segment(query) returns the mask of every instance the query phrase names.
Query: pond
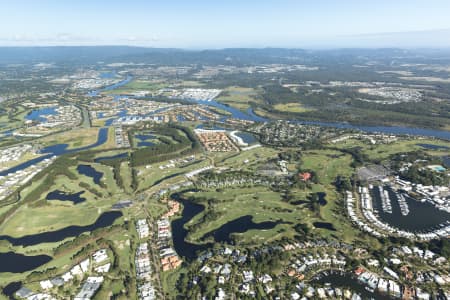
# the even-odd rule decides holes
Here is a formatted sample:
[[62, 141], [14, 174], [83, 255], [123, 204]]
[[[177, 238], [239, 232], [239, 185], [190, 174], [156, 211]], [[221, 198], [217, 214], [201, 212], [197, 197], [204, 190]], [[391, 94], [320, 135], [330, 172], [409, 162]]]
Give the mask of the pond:
[[125, 153], [120, 153], [115, 155], [109, 156], [98, 157], [94, 159], [94, 162], [97, 163], [104, 161], [111, 160], [126, 158], [128, 158], [128, 152], [123, 152]]
[[355, 293], [359, 294], [363, 299], [372, 299], [372, 298], [377, 300], [390, 299], [387, 295], [383, 295], [377, 291], [371, 292], [365, 289], [367, 287], [351, 274], [339, 271], [329, 271], [322, 273], [318, 274], [310, 283], [313, 285], [317, 285], [322, 286], [328, 285], [333, 288], [345, 288], [350, 290]]
[[243, 142], [249, 145], [256, 144], [258, 141], [256, 137], [253, 134], [245, 132], [237, 132], [236, 135], [237, 136], [241, 138]]
[[106, 212], [99, 216], [99, 218], [93, 224], [84, 226], [69, 226], [55, 231], [51, 231], [34, 234], [29, 235], [20, 237], [13, 237], [6, 235], [1, 235], [0, 240], [6, 240], [14, 246], [21, 246], [25, 247], [39, 244], [44, 243], [58, 242], [70, 237], [75, 237], [85, 232], [89, 232], [99, 228], [110, 227], [114, 222], [114, 221], [122, 216], [122, 213], [118, 211], [109, 211], [111, 212]]
[[36, 268], [47, 263], [52, 260], [52, 257], [46, 255], [28, 256], [19, 253], [9, 252], [4, 253], [0, 253], [0, 273], [5, 272], [16, 273], [20, 273], [35, 269]]
[[95, 184], [99, 185], [100, 183], [100, 181], [103, 175], [103, 173], [98, 171], [90, 165], [78, 165], [77, 170], [79, 174], [87, 176], [92, 178]]
[[324, 206], [327, 204], [326, 195], [326, 193], [324, 192], [319, 192], [317, 193], [318, 199], [318, 201], [319, 205]]
[[157, 138], [157, 137], [151, 134], [135, 134], [134, 137], [138, 140], [137, 145], [137, 147], [147, 147], [154, 146], [155, 144], [155, 143], [148, 140], [153, 140]]
[[74, 204], [78, 204], [83, 202], [86, 201], [86, 198], [80, 196], [85, 192], [81, 191], [77, 193], [67, 193], [59, 190], [55, 190], [47, 194], [46, 199], [47, 200], [72, 201]]
[[109, 79], [113, 78], [117, 76], [117, 73], [113, 71], [108, 71], [110, 72], [104, 72], [100, 73], [100, 78], [105, 79]]
[[22, 287], [22, 283], [20, 282], [11, 282], [2, 289], [3, 294], [7, 296], [7, 297], [12, 300], [16, 299], [14, 297], [15, 292], [16, 292]]
[[332, 231], [336, 231], [336, 230], [333, 225], [332, 223], [324, 222], [314, 222], [313, 225], [315, 228], [324, 229], [326, 229]]

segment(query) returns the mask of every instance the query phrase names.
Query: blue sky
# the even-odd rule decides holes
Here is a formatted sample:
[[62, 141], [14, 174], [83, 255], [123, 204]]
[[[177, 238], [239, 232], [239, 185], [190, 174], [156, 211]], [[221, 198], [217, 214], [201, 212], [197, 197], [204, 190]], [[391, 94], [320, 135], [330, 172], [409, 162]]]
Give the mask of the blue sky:
[[155, 47], [201, 48], [246, 47], [297, 47], [304, 48], [327, 47], [450, 47], [450, 0], [444, 0], [290, 0], [158, 0], [121, 0], [0, 0], [0, 45], [103, 45], [108, 44], [137, 45]]

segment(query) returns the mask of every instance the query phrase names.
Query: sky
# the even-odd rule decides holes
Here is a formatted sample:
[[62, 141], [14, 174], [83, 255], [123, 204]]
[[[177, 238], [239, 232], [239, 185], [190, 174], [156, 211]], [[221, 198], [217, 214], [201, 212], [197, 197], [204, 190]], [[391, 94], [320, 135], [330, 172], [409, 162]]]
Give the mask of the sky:
[[450, 47], [450, 0], [444, 0], [221, 0], [27, 0], [0, 0], [0, 46], [59, 45], [125, 45], [195, 49], [245, 47], [335, 48], [352, 47], [381, 47], [428, 48]]

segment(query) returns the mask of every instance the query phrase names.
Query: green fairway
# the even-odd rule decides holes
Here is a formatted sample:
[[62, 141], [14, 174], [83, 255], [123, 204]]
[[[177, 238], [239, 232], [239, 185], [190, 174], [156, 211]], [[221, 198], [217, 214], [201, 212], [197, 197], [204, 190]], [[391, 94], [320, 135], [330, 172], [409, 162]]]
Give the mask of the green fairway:
[[450, 151], [449, 149], [435, 150], [428, 149], [418, 145], [419, 144], [429, 144], [439, 146], [450, 147], [450, 142], [442, 140], [422, 138], [420, 139], [413, 139], [401, 140], [386, 144], [381, 144], [371, 145], [366, 142], [360, 141], [361, 140], [350, 139], [336, 144], [337, 147], [342, 149], [356, 147], [361, 147], [363, 153], [367, 155], [370, 159], [374, 159], [383, 160], [388, 158], [392, 154], [408, 152], [415, 151], [419, 150], [424, 151], [432, 155], [438, 156], [449, 155]]
[[319, 181], [325, 185], [331, 185], [334, 181], [338, 175], [349, 176], [352, 174], [353, 170], [350, 165], [352, 161], [352, 157], [350, 155], [344, 154], [340, 152], [331, 150], [313, 150], [309, 151], [305, 151], [302, 156], [302, 169], [311, 169], [315, 171], [319, 177]]

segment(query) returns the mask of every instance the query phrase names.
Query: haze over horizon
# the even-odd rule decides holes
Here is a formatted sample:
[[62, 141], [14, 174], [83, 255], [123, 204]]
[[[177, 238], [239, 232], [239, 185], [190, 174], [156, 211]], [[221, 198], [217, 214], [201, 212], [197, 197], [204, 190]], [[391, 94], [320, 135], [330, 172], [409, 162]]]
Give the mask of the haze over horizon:
[[266, 0], [245, 2], [234, 0], [220, 3], [202, 0], [188, 1], [175, 0], [160, 2], [133, 0], [126, 2], [113, 0], [83, 1], [70, 2], [66, 1], [45, 0], [41, 1], [20, 0], [6, 3], [0, 12], [0, 17], [4, 25], [0, 27], [0, 46], [64, 46], [87, 45], [122, 45], [152, 47], [196, 49], [246, 47], [333, 48], [358, 48], [387, 47], [410, 48], [450, 48], [450, 2], [443, 0], [422, 1], [418, 0], [404, 0], [394, 1], [382, 0], [371, 3], [353, 0], [337, 1], [325, 0], [313, 1], [296, 1], [290, 0], [272, 1]]

